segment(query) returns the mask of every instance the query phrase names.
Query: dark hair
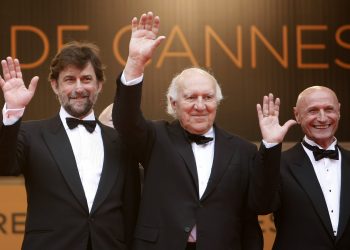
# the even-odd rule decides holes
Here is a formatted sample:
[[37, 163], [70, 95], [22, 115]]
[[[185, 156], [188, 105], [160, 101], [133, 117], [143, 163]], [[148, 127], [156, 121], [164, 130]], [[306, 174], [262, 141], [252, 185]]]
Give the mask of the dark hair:
[[66, 43], [51, 61], [49, 77], [49, 81], [54, 80], [58, 80], [59, 74], [61, 71], [65, 69], [68, 65], [72, 65], [80, 69], [83, 69], [90, 61], [93, 67], [98, 81], [105, 82], [104, 70], [105, 68], [101, 61], [99, 57], [99, 50], [98, 46], [92, 43], [88, 42], [84, 42], [72, 41], [73, 42]]

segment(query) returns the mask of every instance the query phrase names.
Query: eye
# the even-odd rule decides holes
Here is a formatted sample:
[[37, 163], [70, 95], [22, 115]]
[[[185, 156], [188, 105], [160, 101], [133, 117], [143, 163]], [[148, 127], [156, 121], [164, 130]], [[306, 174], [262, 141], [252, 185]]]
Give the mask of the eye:
[[310, 110], [306, 113], [309, 115], [317, 115], [318, 113], [318, 111], [314, 110]]
[[214, 100], [214, 95], [205, 95], [207, 96], [203, 96], [203, 99], [206, 101], [210, 101]]
[[192, 102], [196, 100], [198, 98], [196, 96], [192, 95], [188, 96], [185, 96], [184, 99], [189, 102]]
[[69, 76], [65, 76], [67, 77], [64, 77], [63, 81], [66, 83], [71, 84], [75, 82], [76, 81], [75, 77]]
[[93, 80], [92, 76], [88, 75], [86, 76], [81, 77], [81, 82], [85, 83], [89, 83]]
[[332, 113], [336, 112], [334, 108], [332, 107], [327, 107], [325, 110], [326, 113]]

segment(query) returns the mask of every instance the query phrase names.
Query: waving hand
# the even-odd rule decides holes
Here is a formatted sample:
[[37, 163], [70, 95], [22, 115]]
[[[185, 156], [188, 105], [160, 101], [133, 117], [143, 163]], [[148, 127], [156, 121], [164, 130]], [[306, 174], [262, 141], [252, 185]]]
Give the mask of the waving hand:
[[4, 94], [4, 98], [8, 109], [17, 109], [25, 107], [29, 103], [33, 96], [39, 79], [37, 76], [33, 77], [27, 89], [25, 85], [22, 77], [22, 73], [20, 68], [20, 64], [18, 59], [14, 59], [8, 56], [7, 59], [1, 61], [1, 63], [3, 74], [2, 78], [0, 74], [0, 86]]
[[296, 124], [296, 121], [292, 119], [288, 121], [282, 126], [279, 123], [279, 119], [280, 99], [278, 98], [274, 99], [273, 94], [270, 93], [268, 96], [263, 97], [263, 105], [257, 104], [257, 111], [259, 122], [260, 127], [263, 139], [267, 142], [274, 143], [278, 143], [282, 142], [287, 132], [292, 125]]

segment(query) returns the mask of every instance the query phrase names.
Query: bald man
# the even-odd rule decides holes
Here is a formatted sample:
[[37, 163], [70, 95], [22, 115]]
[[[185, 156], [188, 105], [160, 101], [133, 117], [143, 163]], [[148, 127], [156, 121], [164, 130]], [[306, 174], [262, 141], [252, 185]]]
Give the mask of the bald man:
[[349, 220], [350, 210], [350, 153], [337, 145], [337, 140], [334, 135], [337, 130], [340, 117], [340, 104], [335, 93], [331, 89], [320, 86], [314, 86], [304, 90], [298, 97], [294, 110], [295, 118], [305, 135], [302, 141], [289, 150], [282, 153], [281, 164], [281, 180], [278, 193], [273, 208], [277, 233], [273, 249], [284, 250], [350, 250], [350, 224]]

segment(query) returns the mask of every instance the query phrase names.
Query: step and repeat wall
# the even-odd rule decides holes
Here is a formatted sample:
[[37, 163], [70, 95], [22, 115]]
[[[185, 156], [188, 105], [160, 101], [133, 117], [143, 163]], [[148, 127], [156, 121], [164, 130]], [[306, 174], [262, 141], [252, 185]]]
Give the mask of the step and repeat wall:
[[[134, 17], [151, 10], [161, 18], [160, 34], [168, 37], [161, 45], [146, 70], [142, 104], [145, 116], [151, 119], [171, 119], [165, 112], [165, 94], [172, 77], [178, 72], [187, 67], [196, 66], [206, 68], [212, 72], [222, 87], [224, 98], [217, 115], [217, 123], [225, 129], [252, 141], [260, 141], [260, 136], [255, 107], [262, 100], [262, 96], [272, 92], [281, 99], [280, 122], [293, 118], [292, 110], [299, 92], [312, 85], [322, 85], [330, 87], [336, 92], [341, 103], [342, 118], [336, 136], [343, 142], [350, 141], [349, 127], [350, 123], [350, 68], [350, 19], [347, 0], [306, 1], [302, 0], [178, 0], [174, 1], [160, 0], [100, 0], [52, 1], [40, 0], [32, 1], [21, 0], [17, 1], [5, 1], [0, 7], [0, 59], [5, 58], [10, 55], [21, 60], [25, 82], [29, 82], [34, 75], [41, 77], [35, 96], [25, 111], [24, 120], [41, 119], [54, 115], [58, 112], [59, 104], [47, 80], [50, 61], [61, 45], [71, 40], [92, 41], [101, 48], [101, 55], [106, 67], [107, 79], [95, 109], [97, 115], [105, 107], [112, 102], [115, 90], [115, 80], [122, 70], [128, 53], [128, 43], [130, 36], [130, 20]], [[0, 185], [0, 249], [18, 249], [23, 235], [25, 215], [25, 195], [22, 178], [14, 179], [2, 178]], [[264, 230], [266, 249], [270, 249], [275, 229], [270, 215], [261, 219], [261, 225]], [[302, 136], [299, 126], [294, 126], [287, 134], [286, 141], [299, 141]], [[5, 105], [1, 92], [0, 97], [0, 106]]]

